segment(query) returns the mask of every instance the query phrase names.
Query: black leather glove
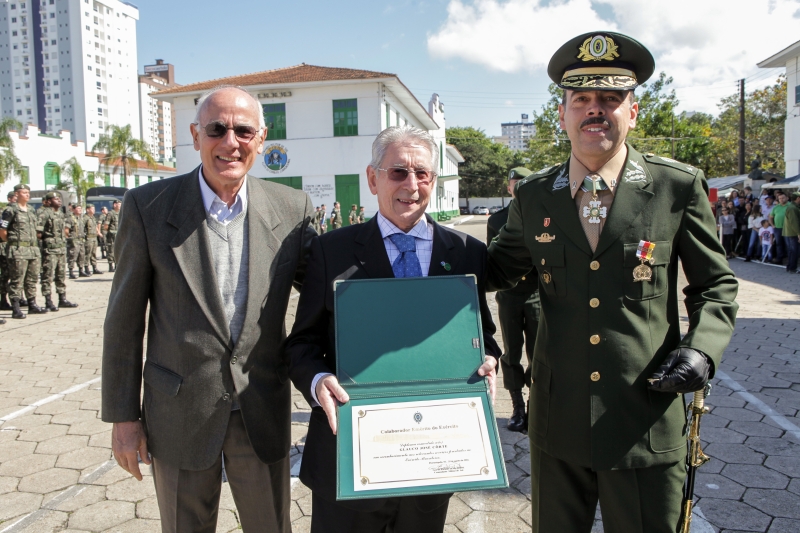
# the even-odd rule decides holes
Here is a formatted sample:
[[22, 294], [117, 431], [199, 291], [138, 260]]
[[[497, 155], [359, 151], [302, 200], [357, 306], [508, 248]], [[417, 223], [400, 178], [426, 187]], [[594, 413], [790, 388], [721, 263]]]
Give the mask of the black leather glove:
[[661, 392], [685, 394], [700, 390], [707, 384], [712, 367], [711, 360], [703, 353], [690, 348], [681, 347], [669, 353], [662, 364], [648, 381], [650, 389]]

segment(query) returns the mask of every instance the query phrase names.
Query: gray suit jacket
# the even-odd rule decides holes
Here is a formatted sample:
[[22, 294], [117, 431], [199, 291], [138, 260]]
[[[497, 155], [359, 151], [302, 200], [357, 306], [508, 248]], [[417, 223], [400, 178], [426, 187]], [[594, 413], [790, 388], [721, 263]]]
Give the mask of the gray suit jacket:
[[[232, 393], [237, 392], [244, 422], [251, 442], [260, 460], [270, 464], [285, 457], [289, 452], [291, 407], [288, 365], [279, 348], [286, 335], [284, 321], [292, 285], [299, 286], [304, 275], [307, 250], [315, 233], [308, 225], [314, 209], [306, 193], [248, 176], [249, 289], [244, 327], [235, 347], [231, 339], [211, 260], [205, 213], [196, 169], [191, 173], [141, 186], [126, 193], [115, 248], [117, 263], [104, 327], [102, 419], [107, 422], [143, 420], [148, 436], [148, 447], [153, 456], [185, 470], [208, 469], [219, 456], [231, 411]], [[148, 305], [147, 360], [142, 368], [143, 342]], [[144, 382], [144, 401], [139, 403], [142, 378]]]

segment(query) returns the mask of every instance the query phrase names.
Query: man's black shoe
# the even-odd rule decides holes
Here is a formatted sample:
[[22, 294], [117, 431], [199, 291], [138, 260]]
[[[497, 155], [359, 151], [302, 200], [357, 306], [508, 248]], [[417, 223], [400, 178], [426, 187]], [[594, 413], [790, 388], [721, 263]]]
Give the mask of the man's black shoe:
[[23, 313], [20, 308], [20, 301], [17, 299], [11, 299], [12, 313], [12, 319], [25, 319], [27, 315]]
[[45, 307], [47, 311], [57, 312], [59, 310], [58, 308], [53, 302], [50, 295], [49, 295], [45, 297]]
[[526, 405], [521, 390], [511, 390], [510, 395], [512, 400], [513, 412], [507, 424], [507, 428], [509, 431], [520, 432], [525, 432], [528, 428], [528, 422], [526, 412]]
[[[103, 271], [99, 270], [97, 267], [93, 267], [93, 273], [96, 274], [103, 274]], [[88, 266], [87, 268], [87, 274], [88, 272]]]
[[78, 304], [74, 303], [71, 302], [66, 299], [66, 295], [64, 292], [63, 294], [59, 294], [59, 300], [58, 307], [61, 308], [73, 308], [78, 307]]
[[78, 276], [76, 275], [72, 269], [71, 270], [70, 268], [68, 277], [72, 280], [77, 279]]
[[35, 298], [31, 298], [28, 302], [28, 314], [46, 314], [48, 311], [48, 309], [40, 307], [36, 304]]

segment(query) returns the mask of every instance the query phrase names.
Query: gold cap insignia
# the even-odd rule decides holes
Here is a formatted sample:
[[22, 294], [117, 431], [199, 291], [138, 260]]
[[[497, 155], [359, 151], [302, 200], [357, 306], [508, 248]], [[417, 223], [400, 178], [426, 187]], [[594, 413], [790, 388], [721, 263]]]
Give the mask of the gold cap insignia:
[[578, 59], [586, 62], [591, 61], [612, 61], [620, 56], [618, 52], [618, 47], [611, 37], [600, 35], [596, 35], [585, 40], [579, 49]]

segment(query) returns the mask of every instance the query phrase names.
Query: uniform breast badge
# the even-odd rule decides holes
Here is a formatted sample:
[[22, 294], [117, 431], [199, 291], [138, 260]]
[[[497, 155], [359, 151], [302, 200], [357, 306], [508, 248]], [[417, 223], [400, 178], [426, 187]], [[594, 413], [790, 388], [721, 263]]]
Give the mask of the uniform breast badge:
[[655, 247], [655, 243], [643, 240], [638, 244], [636, 255], [640, 260], [641, 264], [635, 267], [633, 271], [634, 282], [638, 282], [651, 281], [652, 277], [652, 268], [647, 264], [652, 262], [652, 254]]
[[546, 232], [544, 233], [543, 233], [539, 236], [535, 236], [535, 240], [541, 243], [548, 243], [554, 240], [557, 237], [554, 235], [550, 235], [550, 234]]
[[584, 182], [584, 187], [586, 187], [586, 180], [591, 180], [592, 200], [590, 200], [588, 206], [584, 206], [582, 215], [584, 218], [588, 218], [588, 222], [592, 224], [599, 224], [601, 220], [607, 218], [607, 207], [602, 207], [602, 204], [598, 197], [597, 193], [599, 184], [598, 182], [600, 177], [595, 175], [587, 178]]

